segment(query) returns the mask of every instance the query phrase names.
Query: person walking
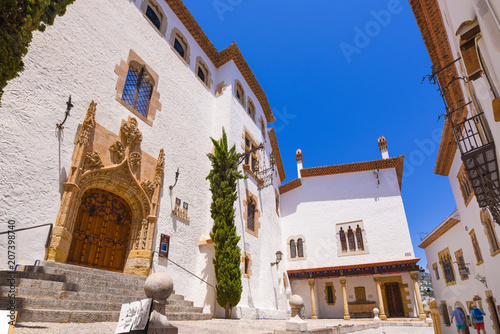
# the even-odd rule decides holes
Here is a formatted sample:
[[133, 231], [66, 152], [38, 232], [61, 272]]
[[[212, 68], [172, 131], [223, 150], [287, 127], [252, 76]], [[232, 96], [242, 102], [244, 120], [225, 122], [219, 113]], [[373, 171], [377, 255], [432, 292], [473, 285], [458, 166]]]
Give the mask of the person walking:
[[479, 308], [474, 304], [473, 308], [470, 312], [472, 317], [478, 334], [480, 334], [481, 329], [483, 334], [486, 334], [484, 324], [484, 318], [485, 312]]
[[466, 324], [466, 320], [464, 314], [459, 308], [459, 306], [456, 306], [455, 310], [451, 313], [451, 323], [453, 323], [453, 319], [455, 318], [456, 319], [456, 323], [457, 333], [460, 334], [465, 334]]

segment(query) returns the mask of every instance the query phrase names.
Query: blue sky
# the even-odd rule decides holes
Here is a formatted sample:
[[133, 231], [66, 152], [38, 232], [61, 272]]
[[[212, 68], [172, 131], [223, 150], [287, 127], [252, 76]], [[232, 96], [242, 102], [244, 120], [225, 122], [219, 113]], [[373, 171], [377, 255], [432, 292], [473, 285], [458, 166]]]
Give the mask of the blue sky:
[[438, 120], [438, 116], [444, 113], [444, 106], [436, 87], [427, 83], [421, 84], [422, 78], [431, 71], [431, 63], [408, 1], [388, 0], [315, 1], [281, 0], [270, 1], [256, 0], [183, 0], [217, 49], [221, 51], [235, 40], [265, 92], [277, 121], [271, 124], [276, 130], [287, 178], [285, 182], [296, 178], [295, 150], [300, 148], [304, 156], [304, 167], [310, 167], [380, 159], [377, 140], [382, 134], [387, 138], [390, 157], [406, 154], [402, 194], [416, 256], [422, 258], [419, 265], [426, 267], [425, 252], [417, 247], [420, 243], [419, 232], [430, 232], [454, 210], [455, 205], [447, 177], [433, 174], [443, 119]]

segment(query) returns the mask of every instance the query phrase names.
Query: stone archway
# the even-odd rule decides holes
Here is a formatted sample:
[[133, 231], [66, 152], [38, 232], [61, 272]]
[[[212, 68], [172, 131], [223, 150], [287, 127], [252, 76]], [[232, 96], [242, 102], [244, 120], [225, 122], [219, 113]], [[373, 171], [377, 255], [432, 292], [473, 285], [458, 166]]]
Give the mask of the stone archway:
[[[80, 129], [73, 153], [72, 164], [67, 182], [64, 183], [64, 191], [58, 216], [53, 231], [46, 260], [66, 263], [71, 249], [76, 220], [81, 207], [82, 197], [91, 189], [99, 189], [110, 193], [122, 199], [130, 207], [131, 223], [126, 252], [126, 258], [123, 272], [133, 274], [147, 276], [149, 273], [152, 248], [160, 191], [163, 185], [164, 159], [164, 154], [162, 149], [157, 160], [140, 150], [142, 135], [134, 118], [129, 118], [129, 122], [122, 122], [119, 135], [115, 135], [110, 131], [95, 123], [96, 104], [92, 101]], [[76, 258], [72, 253], [72, 261]], [[141, 163], [145, 168], [141, 170]]]

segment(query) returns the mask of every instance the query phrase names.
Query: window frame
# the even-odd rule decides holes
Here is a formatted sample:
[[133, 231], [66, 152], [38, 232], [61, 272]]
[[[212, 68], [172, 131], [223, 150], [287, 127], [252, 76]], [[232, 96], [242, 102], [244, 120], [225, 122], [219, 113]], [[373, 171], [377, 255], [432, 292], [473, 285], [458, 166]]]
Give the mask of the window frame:
[[457, 175], [457, 178], [465, 206], [467, 207], [474, 196], [474, 191], [466, 170], [464, 164], [462, 163], [461, 167]]
[[[236, 79], [235, 81], [234, 88], [234, 95], [235, 97], [240, 103], [243, 107], [245, 110], [246, 106], [246, 95], [243, 86], [240, 81]], [[237, 96], [240, 95], [240, 97]]]
[[[325, 291], [324, 289], [325, 296], [325, 300], [326, 304], [331, 306], [335, 305], [336, 301], [336, 292], [334, 287], [333, 282], [326, 282], [325, 285]], [[329, 293], [331, 290], [332, 298], [334, 300], [330, 301], [329, 294]]]
[[[366, 236], [366, 230], [365, 232], [363, 221], [354, 221], [350, 222], [336, 223], [336, 230], [337, 252], [338, 256], [346, 256], [367, 254], [369, 253], [367, 237]], [[362, 243], [362, 247], [358, 247], [360, 242]], [[360, 240], [358, 242], [358, 236], [361, 236]], [[359, 234], [356, 233], [359, 227]]]
[[475, 264], [478, 266], [485, 262], [478, 242], [476, 234], [474, 229], [471, 229], [471, 230], [469, 233], [471, 240], [473, 249], [476, 259], [477, 263]]
[[[155, 30], [156, 31], [162, 36], [164, 36], [166, 32], [168, 24], [167, 19], [162, 7], [154, 0], [143, 0], [141, 7], [142, 14]], [[157, 27], [150, 19], [147, 15], [147, 10], [149, 6], [155, 13], [157, 15], [160, 22], [160, 27]]]
[[441, 266], [442, 271], [444, 280], [446, 286], [449, 286], [457, 284], [457, 277], [453, 264], [453, 260], [450, 254], [449, 248], [446, 248], [441, 251], [438, 254], [439, 263]]
[[[190, 65], [191, 50], [187, 39], [183, 33], [177, 27], [173, 27], [172, 30], [170, 34], [169, 43], [171, 48], [176, 55], [188, 66]], [[176, 48], [175, 47], [175, 41], [177, 40], [179, 44], [183, 47], [184, 52], [184, 56], [180, 54]]]
[[[211, 73], [209, 68], [206, 62], [199, 56], [197, 56], [196, 60], [195, 73], [196, 77], [203, 83], [206, 88], [210, 90], [213, 81], [211, 77]], [[199, 70], [203, 72], [205, 77], [203, 81], [198, 74]]]
[[[158, 75], [142, 58], [138, 56], [136, 52], [130, 49], [127, 61], [121, 60], [119, 65], [115, 65], [115, 72], [118, 76], [117, 82], [115, 87], [116, 91], [115, 99], [137, 117], [152, 127], [157, 111], [161, 110], [162, 105], [159, 100], [160, 96], [159, 92], [157, 91], [159, 79]], [[130, 66], [137, 68], [142, 68], [147, 74], [152, 82], [152, 90], [147, 111], [147, 115], [145, 116], [135, 109], [122, 99], [123, 93], [125, 87], [126, 81]]]
[[483, 208], [480, 214], [481, 222], [484, 227], [484, 232], [487, 238], [488, 242], [490, 246], [490, 254], [492, 257], [500, 254], [500, 242], [496, 233], [495, 225], [491, 216], [486, 208]]
[[[301, 235], [297, 235], [289, 236], [287, 240], [287, 249], [288, 247], [287, 254], [288, 252], [287, 257], [289, 261], [294, 261], [303, 260], [307, 259], [307, 246], [306, 239], [304, 235], [300, 234]], [[299, 247], [299, 240], [303, 241], [302, 242], [302, 256], [300, 256]]]
[[[257, 196], [256, 196], [247, 189], [246, 194], [247, 195], [243, 202], [244, 208], [244, 214], [243, 212], [245, 223], [245, 231], [254, 236], [258, 238], [259, 236], [259, 232], [261, 225], [260, 221], [260, 217], [261, 213], [258, 207], [258, 200]], [[249, 212], [248, 207], [250, 204], [251, 201], [253, 203], [254, 211], [254, 218], [253, 216], [254, 224], [254, 230], [249, 229], [248, 226], [248, 216]]]

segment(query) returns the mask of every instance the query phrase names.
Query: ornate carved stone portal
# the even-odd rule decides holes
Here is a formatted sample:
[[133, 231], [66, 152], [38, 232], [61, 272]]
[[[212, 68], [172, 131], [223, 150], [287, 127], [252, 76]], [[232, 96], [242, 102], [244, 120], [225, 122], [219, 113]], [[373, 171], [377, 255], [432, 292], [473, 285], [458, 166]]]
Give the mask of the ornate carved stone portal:
[[[160, 193], [163, 184], [164, 164], [164, 150], [160, 150], [158, 160], [141, 150], [142, 134], [139, 130], [137, 120], [129, 117], [128, 121], [122, 121], [119, 136], [95, 122], [96, 103], [92, 101], [79, 131], [74, 149], [68, 178], [64, 185], [64, 191], [48, 251], [47, 260], [58, 262], [67, 262], [99, 268], [146, 276], [149, 274], [152, 247]], [[107, 202], [108, 210], [115, 212], [113, 205], [123, 204], [127, 209], [123, 215], [99, 214], [97, 198]], [[119, 233], [113, 236], [105, 231], [110, 226]]]

